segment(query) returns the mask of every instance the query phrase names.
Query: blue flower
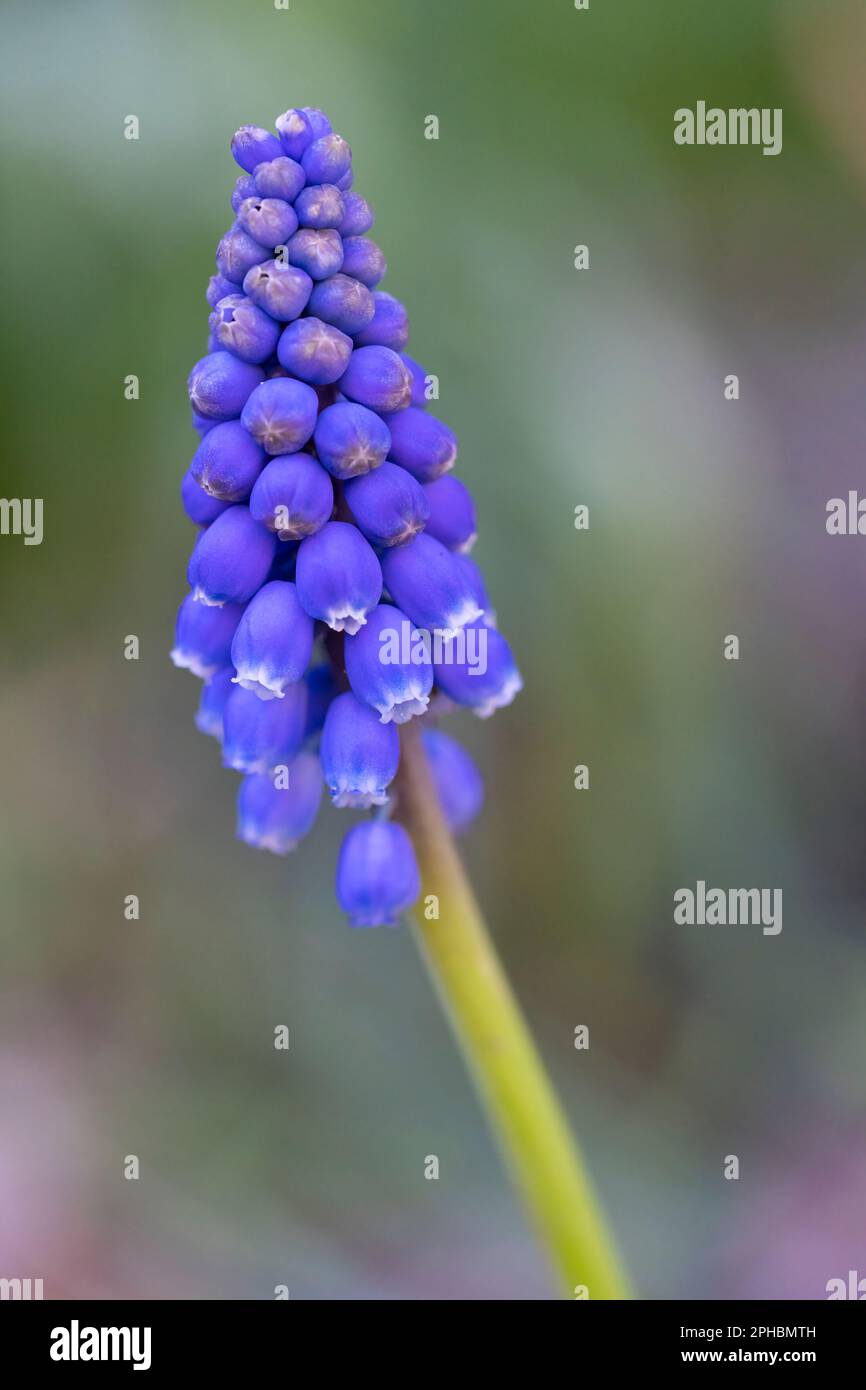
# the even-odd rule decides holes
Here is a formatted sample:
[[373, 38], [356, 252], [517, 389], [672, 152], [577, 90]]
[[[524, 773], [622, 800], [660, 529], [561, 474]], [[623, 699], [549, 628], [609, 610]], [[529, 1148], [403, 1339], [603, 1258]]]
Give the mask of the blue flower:
[[241, 361], [228, 351], [216, 351], [199, 360], [190, 373], [188, 381], [188, 395], [194, 410], [204, 418], [221, 421], [239, 417], [243, 408], [251, 393], [265, 379], [261, 368]]
[[287, 243], [288, 254], [292, 265], [301, 267], [314, 281], [322, 280], [339, 272], [343, 262], [343, 250], [342, 239], [335, 229], [323, 229], [301, 228]]
[[188, 469], [181, 482], [181, 499], [188, 518], [198, 526], [207, 526], [232, 504], [211, 496], [203, 490], [192, 474], [192, 470]]
[[308, 185], [298, 196], [295, 202], [295, 210], [301, 226], [317, 228], [333, 228], [338, 230], [345, 216], [345, 204], [343, 195], [335, 185], [331, 184]]
[[272, 253], [273, 248], [268, 248], [257, 242], [236, 223], [221, 239], [217, 247], [216, 264], [218, 273], [228, 280], [240, 285], [248, 271], [256, 264], [266, 261]]
[[382, 722], [401, 724], [426, 712], [433, 683], [433, 672], [428, 645], [404, 612], [392, 605], [382, 603], [368, 615], [366, 624], [355, 634], [345, 639], [344, 654], [346, 673], [354, 693], [378, 712]]
[[329, 385], [337, 381], [344, 373], [352, 352], [352, 340], [346, 333], [314, 316], [307, 316], [289, 324], [282, 333], [277, 346], [278, 359], [289, 374], [314, 386]]
[[[374, 311], [372, 319], [361, 331], [355, 334], [356, 345], [360, 347], [371, 345], [383, 346], [400, 352], [408, 341], [409, 331], [408, 313], [405, 306], [393, 296], [385, 292], [376, 290], [373, 295]], [[409, 366], [404, 357], [404, 364]], [[412, 399], [412, 405], [417, 403]]]
[[284, 323], [298, 318], [308, 303], [314, 285], [311, 278], [303, 269], [275, 260], [267, 260], [251, 268], [244, 277], [243, 286], [245, 293], [259, 307], [274, 319]]
[[333, 804], [338, 807], [366, 808], [385, 804], [388, 799], [388, 787], [396, 773], [399, 761], [399, 737], [394, 724], [383, 724], [374, 710], [349, 691], [336, 696], [328, 708], [323, 727], [320, 754], [325, 780]]
[[304, 383], [284, 378], [266, 380], [252, 392], [242, 411], [241, 422], [253, 437], [272, 455], [291, 453], [301, 449], [311, 437], [315, 428], [318, 409], [318, 399], [313, 389]]
[[403, 827], [397, 823], [375, 820], [354, 826], [345, 837], [339, 854], [336, 877], [336, 890], [339, 903], [354, 927], [396, 925], [397, 918], [415, 903], [421, 891], [420, 876], [412, 843]]
[[244, 294], [233, 293], [220, 300], [209, 318], [209, 324], [215, 340], [220, 346], [247, 362], [258, 364], [264, 362], [273, 355], [280, 333], [279, 325]]
[[482, 611], [463, 572], [454, 562], [454, 557], [441, 543], [425, 532], [417, 536], [407, 544], [390, 549], [383, 554], [381, 564], [385, 585], [394, 600], [418, 627], [450, 636], [481, 616]]
[[349, 480], [344, 484], [344, 498], [361, 531], [372, 544], [385, 547], [404, 544], [424, 529], [429, 509], [424, 488], [408, 473], [397, 465], [386, 460], [381, 466], [365, 475]]
[[[434, 380], [407, 351], [410, 318], [402, 301], [376, 288], [386, 270], [385, 254], [368, 236], [375, 220], [369, 203], [353, 189], [352, 151], [321, 110], [303, 106], [282, 113], [273, 132], [247, 125], [234, 134], [231, 150], [242, 171], [229, 196], [236, 220], [220, 241], [206, 296], [210, 311], [207, 354], [190, 371], [188, 389], [198, 447], [180, 486], [183, 506], [199, 532], [187, 569], [191, 592], [180, 607], [172, 659], [204, 679], [195, 725], [222, 743], [223, 764], [244, 774], [238, 797], [238, 837], [282, 855], [312, 828], [325, 783], [335, 806], [365, 809], [386, 805], [400, 757], [399, 724], [462, 705], [483, 716], [509, 702], [521, 685], [513, 654], [498, 630], [480, 569], [467, 554], [476, 532], [475, 507], [465, 484], [447, 474], [458, 456], [456, 435], [426, 408]], [[404, 828], [381, 817], [353, 827], [340, 852], [336, 892], [354, 925], [392, 923], [420, 894], [418, 865]], [[445, 733], [424, 728], [424, 743], [444, 816], [454, 832], [465, 828], [482, 807], [484, 785], [470, 756]]]
[[306, 149], [317, 136], [309, 115], [303, 109], [291, 108], [276, 118], [275, 125], [279, 135], [282, 152], [294, 161], [299, 161]]
[[384, 417], [391, 431], [392, 440], [390, 458], [405, 468], [423, 483], [430, 482], [453, 467], [457, 457], [457, 440], [453, 433], [443, 422], [419, 407], [412, 406], [396, 414]]
[[263, 198], [257, 194], [243, 200], [237, 210], [237, 222], [239, 227], [257, 242], [269, 249], [282, 245], [294, 234], [298, 227], [298, 217], [291, 205], [281, 198]]
[[231, 644], [231, 660], [237, 672], [235, 681], [245, 689], [253, 691], [262, 699], [284, 698], [286, 687], [302, 680], [311, 657], [313, 644], [313, 622], [299, 602], [296, 585], [290, 582], [274, 580], [265, 584], [249, 602], [239, 622]]
[[232, 506], [216, 518], [200, 536], [191, 555], [188, 568], [188, 579], [195, 597], [205, 604], [220, 606], [226, 603], [245, 603], [267, 579], [277, 542], [274, 535], [254, 521], [245, 506]]
[[438, 798], [449, 828], [457, 834], [467, 828], [480, 812], [484, 797], [483, 779], [471, 755], [454, 739], [439, 729], [430, 729], [423, 732], [423, 744], [430, 766]]
[[370, 545], [356, 528], [345, 522], [328, 522], [322, 529], [302, 542], [298, 553], [296, 573], [299, 600], [308, 614], [324, 622], [334, 631], [355, 634], [365, 622], [368, 613], [378, 603], [382, 588], [382, 575], [378, 560]]
[[239, 421], [227, 421], [218, 424], [204, 436], [194, 456], [191, 465], [192, 477], [205, 493], [227, 503], [246, 501], [267, 457]]
[[465, 553], [472, 549], [477, 534], [477, 522], [474, 502], [468, 490], [460, 480], [451, 474], [436, 479], [424, 487], [429, 509], [426, 532], [450, 549]]
[[233, 666], [225, 666], [203, 683], [198, 709], [195, 716], [195, 724], [199, 731], [222, 742], [223, 734], [223, 717], [226, 704], [235, 687], [233, 683], [234, 671]]
[[359, 194], [355, 192], [348, 192], [343, 195], [344, 211], [343, 218], [338, 228], [342, 237], [347, 238], [361, 235], [370, 230], [374, 224], [374, 214], [367, 201]]
[[388, 347], [369, 346], [357, 348], [353, 353], [346, 371], [339, 383], [339, 390], [351, 400], [370, 409], [381, 413], [402, 411], [409, 406], [412, 387], [411, 374], [398, 354]]
[[243, 612], [241, 605], [227, 604], [219, 608], [196, 602], [190, 594], [184, 600], [177, 614], [175, 644], [170, 657], [178, 668], [187, 669], [200, 678], [207, 679], [229, 663], [233, 638]]
[[309, 307], [312, 314], [350, 336], [359, 332], [373, 319], [375, 305], [371, 293], [361, 282], [344, 273], [339, 273], [317, 283], [311, 294]]
[[369, 472], [385, 461], [390, 445], [390, 433], [382, 419], [372, 411], [363, 406], [349, 402], [339, 402], [322, 410], [315, 428], [314, 442], [319, 459], [335, 478], [345, 479]]
[[237, 130], [231, 140], [231, 152], [238, 165], [250, 174], [264, 161], [279, 157], [283, 152], [279, 139], [269, 131], [252, 125], [245, 125]]
[[483, 662], [460, 658], [460, 638], [446, 645], [443, 660], [434, 665], [436, 685], [455, 703], [469, 708], [481, 718], [489, 717], [494, 711], [510, 704], [524, 684], [509, 645], [500, 632], [482, 623], [470, 624], [466, 639], [475, 634], [484, 645], [485, 655]]
[[286, 688], [283, 699], [263, 700], [253, 691], [236, 686], [226, 703], [223, 714], [223, 759], [225, 766], [246, 773], [267, 773], [289, 764], [301, 748], [305, 729], [308, 693], [304, 681]]
[[237, 837], [249, 845], [281, 855], [292, 851], [313, 827], [319, 807], [323, 788], [321, 766], [313, 753], [301, 752], [288, 767], [286, 776], [274, 778], [272, 774], [254, 774], [245, 776], [239, 787], [237, 805]]
[[271, 198], [282, 199], [290, 203], [294, 202], [304, 187], [306, 177], [301, 165], [293, 159], [285, 155], [281, 155], [272, 160], [258, 165], [253, 176], [254, 192], [263, 198]]
[[272, 458], [259, 475], [251, 492], [249, 504], [252, 517], [278, 535], [281, 540], [300, 540], [319, 530], [331, 516], [334, 504], [333, 486], [330, 476], [315, 459], [305, 453], [295, 453]]

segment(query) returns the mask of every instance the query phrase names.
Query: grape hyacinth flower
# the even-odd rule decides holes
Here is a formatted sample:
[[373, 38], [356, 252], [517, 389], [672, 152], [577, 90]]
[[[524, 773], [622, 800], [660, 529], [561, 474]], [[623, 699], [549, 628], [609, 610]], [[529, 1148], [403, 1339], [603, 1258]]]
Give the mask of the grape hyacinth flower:
[[[322, 779], [336, 804], [384, 806], [400, 760], [397, 727], [431, 719], [431, 705], [483, 714], [508, 702], [520, 684], [506, 640], [495, 634], [484, 673], [457, 638], [487, 630], [489, 603], [480, 573], [465, 554], [475, 537], [475, 509], [464, 483], [444, 475], [457, 458], [457, 441], [447, 425], [427, 410], [427, 373], [406, 351], [410, 320], [404, 302], [376, 287], [386, 272], [385, 256], [369, 235], [375, 221], [367, 199], [352, 189], [352, 151], [320, 109], [292, 107], [277, 118], [275, 133], [254, 125], [242, 127], [232, 139], [232, 154], [242, 170], [231, 194], [236, 223], [221, 240], [208, 292], [212, 350], [190, 373], [189, 394], [201, 439], [182, 484], [183, 507], [200, 532], [188, 568], [191, 593], [181, 608], [174, 658], [209, 681], [197, 717], [201, 726], [222, 740], [225, 761], [255, 778], [269, 776], [268, 759], [295, 756], [303, 738], [321, 740]], [[455, 825], [469, 814], [455, 810], [460, 784], [480, 806], [480, 783], [444, 736], [431, 729], [427, 745], [446, 817]], [[250, 791], [246, 830], [271, 814], [264, 791]], [[317, 659], [316, 630], [334, 633]], [[275, 714], [269, 705], [294, 708], [294, 722]]]
[[187, 568], [191, 592], [181, 606], [172, 658], [205, 681], [194, 722], [221, 744], [223, 765], [239, 773], [237, 834], [247, 844], [285, 855], [312, 830], [326, 786], [333, 806], [365, 815], [346, 834], [337, 862], [336, 899], [354, 927], [393, 925], [426, 894], [416, 918], [429, 963], [446, 997], [491, 1111], [570, 1294], [576, 1283], [591, 1285], [593, 1298], [622, 1296], [622, 1281], [548, 1082], [505, 982], [449, 833], [474, 820], [483, 802], [482, 776], [451, 736], [431, 727], [437, 708], [486, 715], [510, 702], [522, 684], [509, 644], [495, 628], [482, 575], [466, 554], [476, 530], [473, 501], [461, 481], [444, 477], [457, 458], [457, 437], [428, 408], [432, 379], [408, 352], [409, 318], [405, 304], [377, 286], [386, 274], [385, 254], [367, 235], [375, 222], [368, 201], [353, 189], [353, 151], [318, 108], [295, 106], [276, 118], [276, 133], [253, 125], [240, 127], [230, 149], [242, 172], [230, 196], [236, 220], [220, 241], [208, 290], [210, 350], [190, 371], [188, 393], [200, 442], [180, 487], [184, 508], [199, 532]]

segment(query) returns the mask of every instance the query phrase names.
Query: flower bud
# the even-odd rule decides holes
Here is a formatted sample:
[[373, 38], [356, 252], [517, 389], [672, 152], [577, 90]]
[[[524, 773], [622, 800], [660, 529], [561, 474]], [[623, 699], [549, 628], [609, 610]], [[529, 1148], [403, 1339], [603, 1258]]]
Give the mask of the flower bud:
[[206, 294], [207, 301], [211, 308], [215, 308], [219, 301], [229, 295], [237, 292], [237, 285], [218, 274], [214, 274], [210, 277]]
[[306, 149], [301, 158], [308, 184], [338, 183], [351, 169], [351, 150], [347, 142], [337, 134], [329, 133], [313, 141]]
[[230, 203], [233, 211], [237, 214], [241, 204], [245, 199], [255, 195], [256, 191], [255, 182], [252, 175], [244, 174], [237, 179], [231, 196]]
[[[473, 623], [467, 629], [467, 639], [472, 629], [485, 634], [486, 652], [485, 670], [481, 665], [455, 659], [444, 660], [434, 668], [437, 686], [454, 702], [471, 708], [479, 717], [486, 718], [497, 709], [508, 705], [522, 688], [522, 679], [507, 641], [497, 630], [481, 623]], [[446, 654], [453, 658], [456, 649]]]
[[228, 603], [223, 607], [209, 607], [196, 601], [192, 594], [188, 594], [179, 607], [171, 658], [175, 665], [206, 681], [222, 666], [227, 666], [231, 658], [232, 642], [243, 610], [238, 603]]
[[303, 112], [309, 122], [314, 140], [332, 133], [332, 125], [326, 113], [319, 108], [309, 107], [303, 107]]
[[262, 700], [254, 692], [236, 685], [224, 708], [223, 761], [225, 766], [246, 773], [268, 773], [278, 766], [291, 763], [301, 746], [306, 719], [307, 689], [304, 681], [287, 687], [283, 699]]
[[483, 804], [484, 786], [480, 772], [468, 752], [454, 739], [440, 730], [431, 729], [423, 731], [422, 738], [440, 805], [449, 828], [456, 834], [465, 830], [478, 815]]
[[329, 385], [337, 381], [344, 373], [352, 352], [352, 340], [344, 332], [316, 317], [308, 316], [289, 324], [282, 334], [277, 346], [277, 355], [282, 366], [292, 375], [312, 385]]
[[307, 453], [296, 453], [272, 458], [257, 478], [250, 497], [250, 512], [254, 519], [276, 533], [281, 541], [300, 540], [319, 530], [332, 515], [334, 503], [333, 486], [330, 476], [320, 464]]
[[343, 195], [344, 215], [338, 229], [343, 237], [353, 237], [362, 235], [371, 229], [374, 224], [374, 214], [368, 203], [360, 194], [353, 192], [348, 192]]
[[431, 632], [450, 636], [481, 616], [482, 610], [474, 598], [469, 584], [448, 550], [431, 536], [423, 532], [405, 545], [387, 550], [381, 558], [381, 567], [386, 587], [394, 600], [416, 625]]
[[240, 285], [250, 268], [270, 258], [271, 250], [257, 242], [236, 224], [223, 236], [218, 244], [216, 256], [217, 272], [233, 283]]
[[452, 475], [446, 475], [425, 485], [424, 489], [430, 509], [425, 531], [451, 550], [467, 553], [471, 550], [477, 536], [476, 512], [473, 500], [468, 490], [460, 480]]
[[357, 347], [380, 346], [399, 352], [407, 343], [409, 336], [408, 312], [403, 304], [388, 292], [377, 291], [373, 292], [374, 312], [372, 319], [361, 331], [354, 334]]
[[457, 457], [457, 441], [452, 431], [439, 419], [419, 408], [411, 406], [407, 409], [385, 418], [392, 434], [391, 459], [409, 471], [422, 483], [429, 482], [452, 468]]
[[242, 424], [269, 454], [276, 455], [298, 451], [310, 438], [316, 424], [318, 409], [318, 399], [314, 390], [306, 384], [286, 378], [275, 378], [264, 382], [255, 388], [244, 407], [241, 417]]
[[220, 348], [229, 351], [246, 362], [260, 364], [273, 355], [280, 332], [279, 325], [244, 294], [233, 293], [220, 301], [209, 318], [209, 325]]
[[226, 704], [234, 688], [232, 680], [235, 670], [230, 666], [225, 666], [203, 684], [198, 707], [194, 721], [197, 728], [200, 732], [221, 742], [223, 735], [223, 717]]
[[383, 413], [403, 411], [409, 405], [411, 394], [411, 375], [397, 353], [386, 347], [377, 346], [355, 348], [346, 371], [339, 383], [339, 390], [350, 399], [375, 411]]
[[339, 808], [366, 808], [385, 804], [388, 799], [388, 786], [395, 776], [399, 761], [399, 737], [394, 724], [383, 724], [373, 709], [349, 691], [336, 696], [330, 705], [324, 723], [321, 742], [320, 754], [325, 780], [333, 804]]
[[231, 145], [231, 153], [237, 164], [248, 173], [252, 173], [261, 162], [279, 157], [283, 152], [280, 142], [270, 131], [251, 125], [239, 127], [232, 138]]
[[314, 282], [305, 271], [277, 260], [267, 260], [251, 269], [244, 278], [243, 287], [245, 292], [259, 308], [275, 319], [285, 323], [298, 318], [308, 303]]
[[228, 503], [243, 502], [248, 498], [253, 485], [261, 471], [266, 459], [265, 453], [250, 436], [239, 421], [232, 420], [220, 423], [203, 438], [193, 458], [191, 466], [192, 476], [202, 489], [211, 496]]
[[297, 231], [298, 219], [290, 203], [278, 198], [265, 198], [255, 195], [244, 200], [237, 211], [238, 226], [258, 243], [270, 249], [285, 243]]
[[267, 578], [277, 542], [272, 534], [253, 520], [245, 506], [231, 506], [213, 521], [198, 539], [189, 561], [188, 580], [196, 598], [205, 604], [219, 606], [228, 603], [246, 603]]
[[421, 365], [406, 353], [400, 352], [401, 359], [409, 370], [412, 378], [411, 406], [422, 409], [428, 404], [427, 397], [427, 372]]
[[384, 255], [376, 243], [365, 237], [349, 237], [343, 240], [343, 271], [359, 280], [370, 289], [374, 288], [385, 275], [387, 266]]
[[232, 641], [244, 608], [233, 603], [220, 607], [210, 607], [195, 601], [192, 595], [188, 595], [181, 605], [177, 616], [174, 647], [170, 657], [175, 666], [188, 670], [201, 679], [207, 679], [230, 662]]
[[379, 563], [371, 547], [356, 528], [344, 522], [328, 522], [322, 529], [302, 542], [297, 558], [296, 577], [299, 601], [310, 616], [325, 622], [332, 630], [355, 634], [366, 620], [367, 613], [378, 603], [382, 588], [382, 577]]
[[466, 553], [455, 551], [453, 557], [455, 563], [461, 571], [467, 586], [474, 600], [482, 611], [483, 621], [487, 626], [496, 627], [496, 614], [492, 608], [482, 572], [476, 562]]
[[291, 108], [276, 118], [275, 125], [280, 137], [281, 151], [294, 161], [299, 161], [305, 150], [316, 137], [310, 117], [301, 109]]
[[345, 639], [344, 654], [346, 672], [352, 689], [358, 698], [376, 709], [382, 722], [401, 724], [426, 711], [433, 682], [433, 672], [429, 657], [429, 645], [401, 610], [390, 604], [381, 604], [368, 615], [366, 623], [358, 633]]
[[343, 195], [333, 184], [309, 185], [301, 191], [295, 202], [295, 212], [301, 226], [319, 229], [328, 228], [339, 229], [345, 214], [345, 207]]
[[425, 528], [428, 506], [424, 488], [409, 473], [387, 460], [374, 471], [346, 482], [344, 488], [345, 500], [361, 531], [374, 546], [387, 547], [404, 544]]
[[272, 581], [264, 584], [247, 605], [235, 631], [231, 646], [231, 660], [237, 672], [235, 683], [255, 693], [263, 700], [282, 699], [288, 685], [301, 681], [312, 655], [314, 628], [312, 620], [300, 604], [295, 583], [283, 581]]
[[333, 325], [346, 334], [353, 334], [359, 331], [372, 319], [374, 312], [374, 302], [370, 291], [359, 281], [343, 273], [339, 273], [317, 283], [310, 297], [310, 311], [324, 321]]
[[273, 160], [258, 165], [253, 180], [255, 194], [262, 198], [281, 199], [288, 203], [293, 203], [303, 188], [305, 181], [305, 174], [300, 164], [290, 157], [282, 155]]
[[239, 417], [250, 394], [264, 379], [264, 374], [260, 368], [241, 361], [229, 352], [220, 350], [211, 353], [199, 360], [191, 370], [188, 380], [188, 395], [194, 410], [203, 417], [217, 421], [227, 420]]
[[315, 281], [322, 280], [340, 271], [343, 260], [342, 238], [335, 229], [322, 229], [302, 228], [291, 237], [287, 245], [288, 253], [291, 264], [300, 267]]
[[318, 419], [314, 436], [316, 451], [320, 460], [332, 475], [340, 479], [350, 478], [377, 468], [385, 459], [389, 451], [390, 435], [388, 428], [378, 415], [360, 405], [347, 402], [338, 402], [322, 411]]
[[394, 926], [398, 916], [414, 904], [421, 892], [420, 874], [411, 840], [402, 825], [389, 821], [367, 821], [351, 828], [343, 842], [337, 863], [336, 890], [339, 903], [353, 927]]
[[288, 785], [284, 786], [270, 774], [247, 775], [242, 781], [238, 793], [237, 837], [249, 845], [281, 855], [293, 850], [312, 828], [319, 808], [323, 788], [321, 768], [314, 754], [301, 751], [288, 768]]
[[194, 524], [201, 526], [207, 526], [232, 504], [211, 496], [203, 490], [192, 474], [192, 470], [188, 469], [181, 483], [181, 500], [187, 515]]

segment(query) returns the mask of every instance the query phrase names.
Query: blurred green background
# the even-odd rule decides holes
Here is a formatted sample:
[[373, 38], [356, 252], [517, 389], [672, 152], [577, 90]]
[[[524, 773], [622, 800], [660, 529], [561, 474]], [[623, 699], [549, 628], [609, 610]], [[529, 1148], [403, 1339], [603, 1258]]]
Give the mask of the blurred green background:
[[[862, 481], [866, 348], [866, 110], [861, 73], [866, 10], [846, 0], [593, 0], [585, 13], [566, 0], [293, 0], [287, 14], [268, 2], [7, 4], [2, 58], [3, 496], [45, 498], [44, 544], [0, 537], [3, 619], [0, 1030], [0, 1276], [43, 1277], [46, 1297], [271, 1298], [277, 1283], [308, 1299], [545, 1299], [552, 1292], [545, 1265], [515, 1205], [411, 940], [404, 932], [349, 933], [332, 899], [333, 862], [345, 819], [328, 810], [301, 853], [284, 862], [234, 842], [234, 779], [192, 724], [198, 684], [167, 660], [192, 537], [177, 491], [193, 449], [184, 379], [206, 344], [205, 288], [236, 172], [227, 149], [233, 129], [305, 103], [324, 107], [355, 150], [355, 184], [374, 204], [390, 289], [411, 311], [411, 352], [442, 379], [439, 412], [461, 437], [459, 472], [477, 496], [482, 533], [476, 552], [525, 675], [525, 693], [491, 722], [456, 719], [487, 775], [488, 804], [464, 851], [494, 934], [587, 1154], [640, 1293], [647, 1298], [823, 1297], [827, 1279], [866, 1269], [864, 721], [866, 540], [826, 535], [825, 503]], [[674, 146], [672, 112], [697, 103], [784, 108], [784, 153]], [[675, 927], [672, 892], [700, 878], [722, 887], [783, 887], [785, 929]], [[125, 374], [141, 376], [141, 400], [124, 401]], [[290, 1052], [274, 1052], [273, 1027], [290, 1026]], [[741, 400], [723, 400], [723, 377], [740, 375]], [[727, 633], [740, 636], [740, 662], [722, 660]], [[141, 661], [123, 660], [124, 636], [140, 636]], [[128, 893], [141, 895], [141, 921], [123, 920]], [[124, 1155], [140, 1156], [140, 1181], [123, 1180]], [[590, 271], [573, 270], [575, 244], [589, 244]], [[590, 765], [590, 790], [573, 790], [575, 764]], [[590, 505], [590, 531], [573, 530], [576, 504]], [[590, 1051], [574, 1051], [574, 1027], [589, 1024]], [[122, 138], [128, 113], [141, 119], [139, 143]], [[725, 1155], [739, 1155], [740, 1181], [723, 1179]], [[425, 1155], [440, 1157], [440, 1181], [424, 1180]], [[424, 140], [425, 115], [439, 115], [439, 142]]]

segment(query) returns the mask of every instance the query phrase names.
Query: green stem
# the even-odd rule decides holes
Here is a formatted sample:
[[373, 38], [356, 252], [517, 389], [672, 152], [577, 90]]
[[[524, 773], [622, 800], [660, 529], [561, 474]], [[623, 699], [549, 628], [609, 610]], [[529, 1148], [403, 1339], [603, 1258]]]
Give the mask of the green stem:
[[403, 726], [397, 812], [411, 834], [419, 858], [424, 898], [434, 894], [438, 901], [438, 918], [418, 912], [416, 926], [422, 953], [470, 1069], [507, 1164], [557, 1272], [564, 1298], [628, 1299], [629, 1291], [578, 1149], [494, 949], [469, 882], [438, 803], [416, 721]]

